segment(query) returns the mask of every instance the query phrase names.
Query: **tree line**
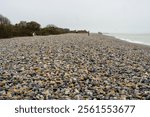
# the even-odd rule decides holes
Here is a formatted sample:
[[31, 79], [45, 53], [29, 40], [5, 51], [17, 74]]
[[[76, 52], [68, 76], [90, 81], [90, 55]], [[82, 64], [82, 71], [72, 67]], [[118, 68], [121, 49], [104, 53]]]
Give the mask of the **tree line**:
[[67, 28], [61, 28], [54, 25], [47, 25], [47, 26], [43, 28], [42, 29], [40, 24], [34, 21], [27, 22], [25, 21], [19, 21], [21, 22], [14, 24], [16, 25], [11, 24], [10, 20], [6, 17], [5, 17], [2, 15], [0, 15], [0, 38], [8, 38], [22, 36], [33, 36], [33, 34], [40, 35], [52, 35], [68, 33], [87, 33], [87, 31], [85, 30], [71, 30]]

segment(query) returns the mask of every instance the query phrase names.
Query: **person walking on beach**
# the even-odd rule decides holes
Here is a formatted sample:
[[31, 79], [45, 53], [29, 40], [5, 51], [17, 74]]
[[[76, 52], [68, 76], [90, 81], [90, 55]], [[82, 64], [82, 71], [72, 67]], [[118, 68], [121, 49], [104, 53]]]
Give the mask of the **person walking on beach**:
[[34, 32], [33, 31], [32, 36], [36, 36], [36, 33]]
[[88, 36], [90, 36], [90, 32], [88, 30]]

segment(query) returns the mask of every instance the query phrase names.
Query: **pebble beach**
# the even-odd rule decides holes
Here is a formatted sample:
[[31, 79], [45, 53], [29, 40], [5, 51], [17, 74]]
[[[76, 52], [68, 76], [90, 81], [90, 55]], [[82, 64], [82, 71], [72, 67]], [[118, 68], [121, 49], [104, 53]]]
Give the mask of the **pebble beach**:
[[6, 39], [0, 39], [0, 99], [3, 100], [71, 100], [137, 100], [150, 100], [150, 46], [135, 44], [120, 40], [113, 37], [100, 34], [90, 34], [90, 37], [86, 34], [63, 34], [61, 35], [40, 36], [28, 37], [21, 37]]

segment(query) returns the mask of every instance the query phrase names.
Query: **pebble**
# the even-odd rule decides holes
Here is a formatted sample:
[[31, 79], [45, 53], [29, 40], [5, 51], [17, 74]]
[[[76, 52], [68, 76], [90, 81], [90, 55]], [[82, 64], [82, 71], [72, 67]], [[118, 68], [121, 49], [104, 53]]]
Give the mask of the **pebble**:
[[70, 93], [70, 89], [65, 89], [65, 93], [66, 95]]
[[108, 36], [95, 34], [88, 36], [85, 34], [62, 34], [64, 35], [47, 36], [25, 37], [20, 37], [8, 39], [0, 39], [0, 47], [2, 51], [0, 51], [0, 99], [29, 99], [44, 100], [62, 99], [91, 100], [99, 100], [103, 99], [114, 100], [150, 99], [150, 47], [142, 45], [130, 43]]

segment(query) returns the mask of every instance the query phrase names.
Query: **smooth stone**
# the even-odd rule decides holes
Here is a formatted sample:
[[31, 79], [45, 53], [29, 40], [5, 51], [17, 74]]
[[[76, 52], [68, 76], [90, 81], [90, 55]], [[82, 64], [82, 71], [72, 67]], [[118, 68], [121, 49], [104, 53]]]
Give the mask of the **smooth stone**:
[[50, 84], [53, 85], [57, 82], [54, 81], [50, 81]]
[[75, 94], [78, 94], [79, 92], [80, 91], [76, 89], [74, 90]]
[[126, 95], [121, 95], [120, 98], [122, 100], [126, 100]]
[[5, 92], [7, 91], [4, 90], [0, 91], [1, 96], [2, 95], [5, 95], [7, 93]]
[[70, 93], [70, 89], [65, 89], [65, 93], [66, 95]]
[[93, 92], [89, 90], [87, 90], [85, 91], [87, 95], [92, 96], [93, 94]]
[[0, 88], [0, 92], [4, 90], [1, 86]]

